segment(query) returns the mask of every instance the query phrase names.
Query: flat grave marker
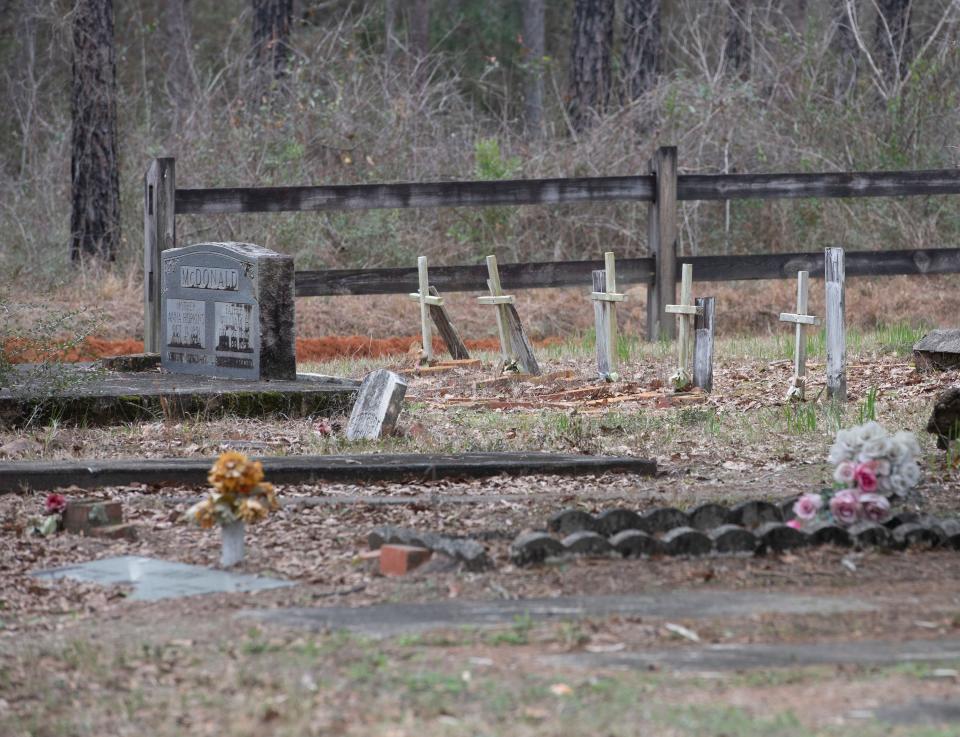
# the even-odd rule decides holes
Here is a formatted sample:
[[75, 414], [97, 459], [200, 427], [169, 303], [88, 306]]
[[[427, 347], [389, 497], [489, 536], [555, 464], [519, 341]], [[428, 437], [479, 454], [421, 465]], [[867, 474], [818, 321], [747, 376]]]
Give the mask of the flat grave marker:
[[160, 344], [162, 368], [173, 373], [245, 379], [294, 379], [296, 375], [294, 328], [294, 273], [293, 258], [253, 244], [227, 242], [223, 243], [203, 243], [165, 250], [162, 255]]
[[138, 556], [119, 556], [53, 569], [38, 571], [30, 574], [37, 578], [46, 579], [66, 578], [105, 585], [129, 585], [135, 587], [130, 599], [141, 601], [154, 601], [162, 599], [211, 593], [256, 591], [291, 586], [291, 582], [245, 574], [239, 574], [192, 565]]

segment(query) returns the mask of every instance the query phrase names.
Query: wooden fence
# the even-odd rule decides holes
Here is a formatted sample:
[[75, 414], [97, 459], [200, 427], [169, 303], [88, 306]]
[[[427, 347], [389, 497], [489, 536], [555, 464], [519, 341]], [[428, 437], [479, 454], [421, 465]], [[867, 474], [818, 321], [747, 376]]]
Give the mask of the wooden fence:
[[[663, 319], [665, 304], [676, 302], [677, 263], [677, 201], [698, 200], [871, 197], [960, 194], [960, 170], [890, 172], [738, 175], [677, 175], [677, 148], [664, 146], [655, 152], [646, 175], [619, 177], [254, 188], [176, 189], [174, 158], [154, 159], [146, 172], [144, 191], [145, 346], [150, 351], [159, 351], [160, 299], [160, 251], [176, 246], [175, 215], [439, 207], [472, 207], [539, 204], [550, 205], [590, 202], [633, 201], [648, 202], [647, 232], [650, 257], [617, 260], [621, 283], [647, 285], [647, 338], [674, 337], [674, 321]], [[689, 257], [681, 261], [693, 264], [697, 281], [793, 278], [800, 269], [822, 276], [825, 256], [819, 253], [800, 253]], [[417, 269], [413, 268], [307, 271], [296, 271], [297, 296], [406, 293], [417, 289]], [[847, 276], [960, 273], [960, 248], [940, 248], [919, 250], [847, 252]], [[510, 289], [575, 286], [589, 286], [591, 270], [604, 268], [601, 261], [501, 264], [503, 287]], [[485, 265], [431, 267], [431, 283], [442, 291], [481, 291], [487, 281]]]

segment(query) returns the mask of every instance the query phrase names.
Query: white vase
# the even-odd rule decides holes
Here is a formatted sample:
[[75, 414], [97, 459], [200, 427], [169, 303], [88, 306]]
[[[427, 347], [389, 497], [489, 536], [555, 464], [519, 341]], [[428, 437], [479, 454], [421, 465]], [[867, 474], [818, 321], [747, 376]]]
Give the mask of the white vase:
[[242, 520], [222, 526], [222, 541], [221, 566], [225, 568], [231, 567], [243, 561], [244, 553], [245, 524]]

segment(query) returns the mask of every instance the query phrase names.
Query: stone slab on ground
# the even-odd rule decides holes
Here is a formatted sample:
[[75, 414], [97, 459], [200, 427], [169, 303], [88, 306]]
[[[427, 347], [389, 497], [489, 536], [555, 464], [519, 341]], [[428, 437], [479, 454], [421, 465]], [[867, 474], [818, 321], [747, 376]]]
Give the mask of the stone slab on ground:
[[[156, 372], [96, 372], [87, 364], [69, 364], [62, 367], [63, 379], [70, 388], [49, 396], [38, 397], [23, 393], [18, 385], [0, 390], [0, 425], [20, 426], [30, 422], [43, 425], [53, 419], [65, 424], [104, 425], [143, 420], [192, 416], [217, 417], [228, 415], [251, 417], [278, 415], [293, 417], [344, 412], [352, 406], [359, 382], [345, 379], [314, 379], [301, 375], [295, 380], [260, 381], [216, 378]], [[27, 374], [29, 366], [19, 369]]]
[[913, 352], [916, 368], [921, 371], [944, 370], [960, 367], [960, 329], [940, 329], [930, 331], [913, 346]]
[[665, 668], [676, 670], [714, 671], [762, 668], [790, 668], [820, 665], [868, 665], [883, 666], [911, 662], [949, 662], [960, 661], [960, 639], [935, 639], [897, 642], [870, 640], [842, 642], [769, 644], [723, 644], [700, 647], [669, 648], [639, 652], [595, 653], [584, 652], [541, 657], [542, 661], [551, 665], [593, 669], [612, 668], [646, 670]]
[[514, 624], [519, 616], [536, 621], [568, 621], [607, 616], [698, 619], [771, 613], [776, 614], [833, 614], [843, 612], [871, 611], [873, 606], [851, 598], [819, 596], [803, 596], [763, 592], [710, 590], [706, 591], [666, 591], [640, 595], [576, 596], [567, 597], [509, 600], [467, 601], [448, 600], [424, 603], [383, 604], [363, 607], [323, 607], [241, 611], [238, 616], [272, 624], [306, 628], [312, 630], [347, 630], [375, 637], [382, 637], [461, 627], [494, 627]]
[[[442, 455], [372, 453], [329, 456], [259, 456], [267, 478], [274, 483], [309, 483], [324, 481], [368, 482], [390, 480], [434, 480], [442, 478], [481, 478], [499, 475], [582, 475], [612, 473], [634, 474], [647, 476], [656, 474], [656, 461], [626, 457], [539, 453], [477, 453]], [[0, 493], [24, 490], [48, 490], [72, 485], [87, 488], [132, 484], [205, 486], [213, 458], [187, 458], [189, 459], [97, 460], [53, 462], [0, 462]]]
[[869, 718], [888, 723], [902, 725], [936, 725], [960, 723], [960, 697], [950, 700], [920, 699], [897, 705], [890, 705], [871, 710], [857, 710], [856, 714], [851, 716], [855, 718]]
[[104, 585], [133, 585], [132, 600], [147, 601], [211, 593], [244, 592], [291, 586], [291, 582], [245, 574], [233, 573], [186, 564], [136, 556], [119, 556], [65, 567], [33, 572], [33, 576], [43, 579], [67, 578]]

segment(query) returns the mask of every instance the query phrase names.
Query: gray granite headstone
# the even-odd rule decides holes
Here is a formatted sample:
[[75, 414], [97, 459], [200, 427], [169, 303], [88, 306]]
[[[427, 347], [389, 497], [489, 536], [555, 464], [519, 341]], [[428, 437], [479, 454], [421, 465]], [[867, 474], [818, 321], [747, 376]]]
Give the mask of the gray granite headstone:
[[392, 432], [400, 413], [407, 386], [403, 378], [385, 368], [367, 374], [361, 385], [347, 425], [346, 434], [348, 440], [377, 439]]
[[203, 243], [166, 250], [162, 255], [161, 304], [161, 366], [169, 372], [230, 378], [261, 379], [296, 379], [294, 325], [294, 271], [293, 258], [253, 244], [228, 242], [224, 243]]

